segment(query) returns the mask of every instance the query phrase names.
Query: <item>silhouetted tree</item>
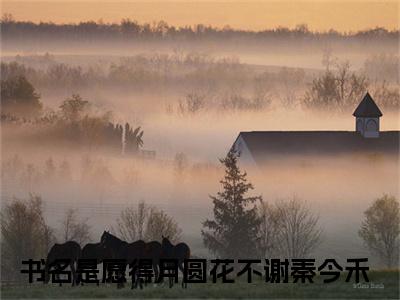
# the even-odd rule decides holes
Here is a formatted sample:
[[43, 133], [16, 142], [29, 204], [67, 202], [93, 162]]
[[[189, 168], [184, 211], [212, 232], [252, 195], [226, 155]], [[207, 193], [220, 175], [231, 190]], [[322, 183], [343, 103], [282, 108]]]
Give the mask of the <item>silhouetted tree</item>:
[[252, 184], [247, 182], [246, 173], [241, 171], [237, 165], [238, 153], [232, 148], [224, 159], [219, 160], [225, 168], [225, 176], [220, 182], [224, 191], [218, 192], [216, 196], [210, 196], [214, 204], [214, 220], [206, 220], [203, 224], [202, 236], [205, 246], [213, 252], [221, 257], [229, 257], [233, 258], [246, 257], [253, 257], [256, 255], [258, 231], [261, 220], [257, 212], [257, 208], [254, 202], [262, 200], [261, 196], [245, 197], [249, 190], [253, 189]]
[[21, 261], [28, 259], [40, 259], [46, 256], [48, 251], [54, 240], [54, 231], [46, 223], [43, 214], [43, 203], [41, 197], [30, 194], [28, 200], [19, 199], [15, 198], [4, 206], [1, 211], [1, 264], [2, 278], [18, 280], [22, 275], [18, 272], [21, 268]]
[[170, 240], [174, 243], [178, 242], [181, 238], [182, 231], [179, 227], [178, 224], [173, 217], [170, 216], [163, 210], [152, 207], [149, 214], [146, 226], [145, 239], [147, 241], [156, 240], [161, 241], [161, 236], [168, 236]]
[[350, 66], [347, 62], [342, 64], [337, 64], [335, 70], [327, 69], [326, 70], [323, 75], [313, 80], [311, 87], [306, 92], [304, 98], [304, 104], [307, 108], [319, 110], [330, 110], [345, 111], [353, 108], [360, 100], [367, 90], [368, 82], [366, 77], [350, 71]]
[[266, 202], [262, 202], [258, 210], [259, 214], [261, 220], [258, 233], [259, 239], [257, 244], [258, 248], [258, 253], [260, 257], [274, 257], [279, 256], [278, 237], [279, 228], [278, 227], [279, 223], [277, 210], [274, 205], [269, 204]]
[[129, 207], [122, 211], [120, 216], [117, 220], [117, 232], [122, 238], [129, 242], [140, 240], [150, 241], [155, 240], [161, 241], [162, 235], [167, 236], [174, 242], [179, 241], [182, 232], [177, 223], [173, 218], [169, 216], [162, 210], [156, 208], [156, 207], [147, 205], [143, 202], [140, 201], [137, 208]]
[[377, 100], [377, 104], [381, 107], [395, 111], [398, 111], [400, 108], [400, 91], [398, 87], [399, 86], [392, 86], [392, 87], [385, 81], [380, 82], [379, 84], [377, 81], [371, 89], [375, 99]]
[[40, 96], [36, 93], [35, 89], [29, 81], [23, 76], [19, 76], [17, 77], [1, 80], [1, 96], [0, 98], [1, 102], [2, 114], [8, 114], [20, 116], [29, 118], [34, 117], [39, 115], [42, 109], [42, 105], [40, 101], [39, 102]]
[[64, 242], [72, 240], [78, 242], [82, 246], [91, 240], [90, 233], [90, 227], [86, 219], [78, 219], [77, 214], [77, 210], [73, 209], [68, 209], [65, 214], [64, 218], [61, 222], [61, 228], [60, 228], [62, 235], [62, 240], [59, 242]]
[[125, 126], [125, 153], [134, 153], [134, 154], [138, 153], [139, 149], [139, 148], [143, 146], [143, 137], [144, 131], [140, 129], [142, 128], [141, 127], [137, 127], [134, 131], [132, 128], [129, 124], [130, 123], [126, 123]]
[[239, 30], [235, 30], [228, 26], [220, 28], [198, 24], [191, 26], [176, 27], [168, 24], [163, 21], [139, 24], [136, 20], [122, 19], [120, 23], [109, 23], [89, 21], [85, 21], [74, 24], [57, 24], [49, 22], [34, 23], [29, 21], [15, 21], [10, 14], [5, 14], [1, 20], [2, 34], [8, 39], [32, 38], [36, 40], [53, 38], [81, 41], [89, 38], [96, 39], [100, 39], [136, 41], [142, 39], [179, 39], [190, 40], [201, 39], [238, 40], [248, 41], [257, 40], [260, 42], [280, 41], [289, 38], [299, 43], [304, 42], [308, 43], [317, 41], [326, 44], [326, 41], [334, 39], [335, 41], [350, 40], [354, 40], [367, 42], [373, 39], [384, 42], [391, 38], [396, 38], [399, 30], [394, 30], [390, 31], [383, 28], [377, 28], [350, 33], [340, 33], [332, 29], [325, 32], [313, 32], [309, 30], [307, 24], [300, 24], [292, 29], [281, 27], [259, 31]]
[[314, 251], [321, 241], [322, 229], [318, 226], [319, 217], [312, 213], [306, 202], [293, 197], [292, 199], [278, 202], [275, 207], [275, 214], [277, 229], [278, 230], [276, 239], [278, 252], [280, 256], [287, 258], [305, 258], [309, 256], [312, 251]]
[[88, 108], [89, 102], [87, 101], [82, 99], [80, 95], [76, 94], [73, 94], [71, 98], [68, 98], [60, 105], [61, 113], [64, 119], [71, 122], [75, 122], [79, 120], [82, 116], [84, 111]]
[[174, 162], [174, 174], [177, 180], [183, 180], [183, 176], [185, 171], [188, 167], [188, 159], [186, 155], [184, 153], [180, 152], [175, 155]]
[[122, 211], [119, 218], [117, 220], [117, 229], [121, 237], [125, 240], [132, 242], [138, 240], [143, 240], [145, 235], [145, 228], [149, 213], [149, 208], [144, 202], [140, 202], [137, 208], [129, 207]]
[[12, 14], [8, 13], [4, 13], [2, 16], [1, 21], [3, 23], [11, 23], [15, 22], [15, 20]]
[[392, 196], [384, 195], [383, 197], [376, 199], [373, 203], [364, 213], [364, 217], [359, 234], [370, 251], [378, 256], [385, 264], [389, 268], [394, 267], [398, 265], [399, 253], [400, 217], [399, 203], [396, 198]]

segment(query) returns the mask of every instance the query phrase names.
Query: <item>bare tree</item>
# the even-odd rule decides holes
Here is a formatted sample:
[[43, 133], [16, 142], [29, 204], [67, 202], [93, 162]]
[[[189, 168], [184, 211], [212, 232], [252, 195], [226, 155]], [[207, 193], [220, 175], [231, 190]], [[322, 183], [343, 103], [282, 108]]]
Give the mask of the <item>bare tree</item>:
[[62, 238], [63, 242], [73, 240], [77, 242], [82, 246], [91, 240], [90, 230], [90, 226], [88, 224], [88, 219], [78, 219], [77, 215], [77, 211], [74, 209], [68, 209], [65, 214], [64, 218], [61, 222], [61, 226]]
[[157, 209], [153, 207], [150, 212], [146, 228], [145, 240], [149, 241], [152, 240], [160, 240], [162, 236], [168, 236], [170, 240], [174, 243], [178, 241], [181, 237], [182, 230], [179, 227], [176, 221], [172, 217], [168, 215], [162, 210]]
[[121, 237], [125, 240], [132, 242], [138, 240], [144, 240], [144, 234], [145, 224], [149, 214], [149, 207], [146, 206], [144, 202], [140, 202], [137, 208], [131, 207], [126, 208], [125, 210], [121, 212], [120, 218], [117, 219], [117, 229]]
[[262, 202], [258, 209], [259, 214], [261, 222], [259, 226], [259, 231], [258, 250], [260, 257], [271, 257], [275, 255], [277, 248], [278, 222], [278, 218], [277, 209], [272, 205], [266, 202]]
[[146, 205], [144, 202], [140, 202], [137, 208], [129, 207], [122, 211], [120, 216], [117, 220], [117, 229], [115, 230], [125, 241], [132, 242], [138, 240], [143, 240], [148, 241], [161, 239], [162, 235], [169, 236], [170, 240], [174, 242], [179, 241], [181, 234], [181, 230], [175, 220], [163, 211], [151, 206]]
[[388, 268], [392, 267], [397, 265], [399, 257], [400, 214], [399, 209], [399, 203], [394, 196], [383, 195], [383, 197], [376, 199], [372, 205], [364, 212], [365, 219], [363, 220], [359, 234], [362, 239], [371, 252], [378, 255]]
[[321, 240], [322, 229], [318, 226], [319, 217], [312, 213], [306, 202], [305, 202], [294, 197], [292, 199], [283, 201], [276, 204], [276, 212], [278, 233], [277, 234], [277, 246], [280, 254], [288, 258], [303, 258], [308, 256], [320, 244]]
[[50, 247], [54, 241], [54, 237], [53, 230], [46, 223], [43, 214], [43, 204], [42, 199], [38, 196], [31, 194], [28, 200], [14, 198], [10, 203], [5, 205], [2, 209], [1, 214], [1, 265], [2, 277], [15, 280], [20, 278], [19, 270], [21, 266], [21, 261], [25, 259], [39, 259], [46, 256]]
[[375, 97], [379, 106], [384, 108], [388, 110], [398, 111], [400, 108], [400, 91], [398, 87], [399, 86], [393, 85], [392, 86], [386, 81], [375, 81], [373, 85], [372, 86], [371, 91], [374, 95], [374, 99]]
[[322, 60], [322, 64], [328, 72], [330, 69], [331, 65], [335, 64], [334, 63], [336, 58], [333, 56], [333, 52], [331, 47], [326, 47], [323, 49]]
[[328, 110], [347, 111], [355, 106], [365, 93], [369, 84], [367, 79], [364, 75], [353, 72], [350, 69], [350, 64], [347, 62], [335, 64], [336, 69], [328, 69], [319, 77], [313, 80], [311, 87], [306, 92], [304, 98], [304, 104], [307, 108], [319, 110]]
[[182, 179], [183, 181], [184, 174], [189, 165], [187, 156], [182, 152], [180, 152], [175, 155], [175, 156], [173, 164], [174, 176], [180, 183]]
[[179, 101], [179, 110], [182, 115], [186, 114], [194, 114], [196, 113], [205, 107], [205, 96], [194, 92], [192, 93], [188, 93], [185, 98], [184, 100]]

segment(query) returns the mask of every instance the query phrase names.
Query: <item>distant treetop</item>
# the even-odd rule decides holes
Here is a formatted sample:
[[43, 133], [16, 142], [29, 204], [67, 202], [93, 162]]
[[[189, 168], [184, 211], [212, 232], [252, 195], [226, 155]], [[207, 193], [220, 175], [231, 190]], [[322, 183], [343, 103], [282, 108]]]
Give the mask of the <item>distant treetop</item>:
[[200, 24], [189, 26], [176, 26], [170, 25], [163, 21], [141, 24], [134, 20], [127, 18], [122, 19], [120, 23], [109, 23], [90, 21], [84, 21], [77, 23], [56, 24], [51, 22], [44, 22], [36, 23], [29, 21], [16, 21], [11, 14], [5, 13], [0, 22], [2, 29], [2, 36], [10, 36], [16, 32], [45, 36], [57, 35], [62, 33], [76, 37], [88, 35], [106, 37], [123, 37], [130, 38], [135, 37], [150, 38], [161, 37], [166, 38], [183, 37], [188, 38], [209, 37], [228, 38], [241, 36], [252, 37], [282, 37], [286, 38], [307, 37], [319, 38], [324, 37], [350, 38], [393, 37], [399, 37], [399, 30], [389, 30], [380, 27], [354, 32], [339, 32], [333, 29], [326, 31], [310, 31], [307, 24], [299, 24], [295, 28], [279, 27], [256, 31], [233, 29], [227, 25], [221, 28]]

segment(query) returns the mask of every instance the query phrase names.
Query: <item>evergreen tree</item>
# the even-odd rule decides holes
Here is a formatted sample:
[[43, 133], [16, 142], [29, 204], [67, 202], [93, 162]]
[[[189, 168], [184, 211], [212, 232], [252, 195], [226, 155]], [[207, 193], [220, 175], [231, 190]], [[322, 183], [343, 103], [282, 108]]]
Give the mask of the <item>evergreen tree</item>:
[[247, 182], [247, 176], [246, 172], [242, 172], [237, 165], [238, 154], [233, 148], [224, 159], [219, 159], [225, 168], [225, 173], [224, 178], [220, 181], [224, 191], [218, 192], [216, 196], [210, 196], [214, 204], [214, 220], [206, 220], [203, 224], [204, 230], [202, 230], [203, 241], [206, 247], [210, 249], [213, 253], [223, 258], [244, 258], [255, 257], [256, 253], [258, 236], [258, 231], [261, 220], [257, 213], [256, 200], [262, 201], [262, 196], [246, 197], [247, 192], [253, 189], [252, 183]]

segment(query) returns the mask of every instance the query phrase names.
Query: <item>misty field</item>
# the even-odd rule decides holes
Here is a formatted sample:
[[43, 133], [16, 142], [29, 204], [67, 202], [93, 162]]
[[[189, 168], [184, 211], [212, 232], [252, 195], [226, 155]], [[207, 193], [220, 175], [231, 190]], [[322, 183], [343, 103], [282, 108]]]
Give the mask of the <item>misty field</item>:
[[[285, 145], [279, 153], [270, 153], [265, 149], [265, 159], [257, 166], [238, 164], [255, 190], [244, 188], [238, 198], [247, 200], [229, 211], [247, 211], [227, 218], [216, 224], [217, 204], [236, 197], [220, 196], [222, 192], [236, 194], [237, 175], [231, 188], [222, 182], [230, 168], [222, 162], [242, 132], [317, 132], [351, 134], [358, 140], [353, 112], [368, 92], [382, 111], [379, 127], [380, 132], [398, 131], [400, 127], [400, 84], [399, 29], [369, 28], [355, 32], [314, 31], [301, 24], [293, 28], [278, 27], [260, 31], [198, 25], [182, 27], [164, 22], [142, 23], [126, 18], [119, 23], [89, 22], [66, 24], [15, 20], [12, 15], [6, 14], [0, 19], [2, 46], [0, 70], [1, 84], [1, 151], [0, 156], [1, 190], [1, 298], [211, 298], [399, 298], [399, 267], [395, 250], [367, 246], [368, 229], [359, 235], [366, 218], [365, 212], [378, 200], [391, 200], [398, 209], [400, 173], [398, 152], [381, 153], [366, 151], [356, 152], [340, 141], [346, 151], [330, 152], [316, 142], [312, 153]], [[82, 248], [94, 242], [104, 251], [105, 244], [102, 237], [106, 231], [126, 242], [161, 242], [167, 235], [173, 244], [186, 243], [192, 258], [229, 257], [312, 257], [318, 260], [333, 258], [340, 264], [353, 257], [368, 258], [369, 278], [376, 286], [353, 286], [353, 281], [345, 283], [344, 275], [334, 283], [324, 285], [317, 275], [313, 284], [272, 284], [259, 281], [251, 284], [239, 280], [234, 284], [192, 284], [187, 288], [149, 285], [142, 290], [106, 284], [75, 287], [37, 284], [29, 285], [20, 271], [21, 260], [48, 258], [55, 244], [74, 241]], [[287, 244], [290, 220], [299, 214], [303, 216], [297, 224], [303, 225], [295, 246]], [[235, 225], [224, 231], [234, 233], [226, 236], [209, 234], [231, 223]], [[173, 248], [168, 245], [154, 257], [160, 258]], [[232, 250], [235, 255], [219, 255]], [[395, 271], [381, 270], [393, 266]], [[146, 247], [140, 254], [148, 254]]]
[[[146, 287], [142, 290], [132, 290], [127, 287], [118, 290], [115, 286], [110, 286], [100, 285], [99, 287], [93, 286], [76, 287], [64, 286], [60, 287], [55, 285], [43, 287], [41, 284], [35, 285], [22, 285], [14, 286], [10, 285], [1, 287], [1, 297], [6, 298], [118, 298], [212, 298], [299, 298], [308, 299], [313, 298], [352, 299], [398, 299], [399, 291], [399, 271], [372, 271], [368, 273], [370, 281], [370, 287], [365, 287], [365, 283], [360, 287], [355, 287], [353, 281], [345, 283], [345, 275], [342, 275], [336, 282], [328, 284], [322, 283], [322, 279], [317, 277], [312, 284], [291, 283], [283, 284], [275, 284], [265, 283], [260, 281], [255, 283], [239, 282], [232, 284], [214, 284], [210, 283], [189, 285], [187, 289], [182, 289], [179, 283], [170, 289], [167, 285], [163, 286], [150, 286]], [[376, 287], [371, 287], [373, 283]]]

